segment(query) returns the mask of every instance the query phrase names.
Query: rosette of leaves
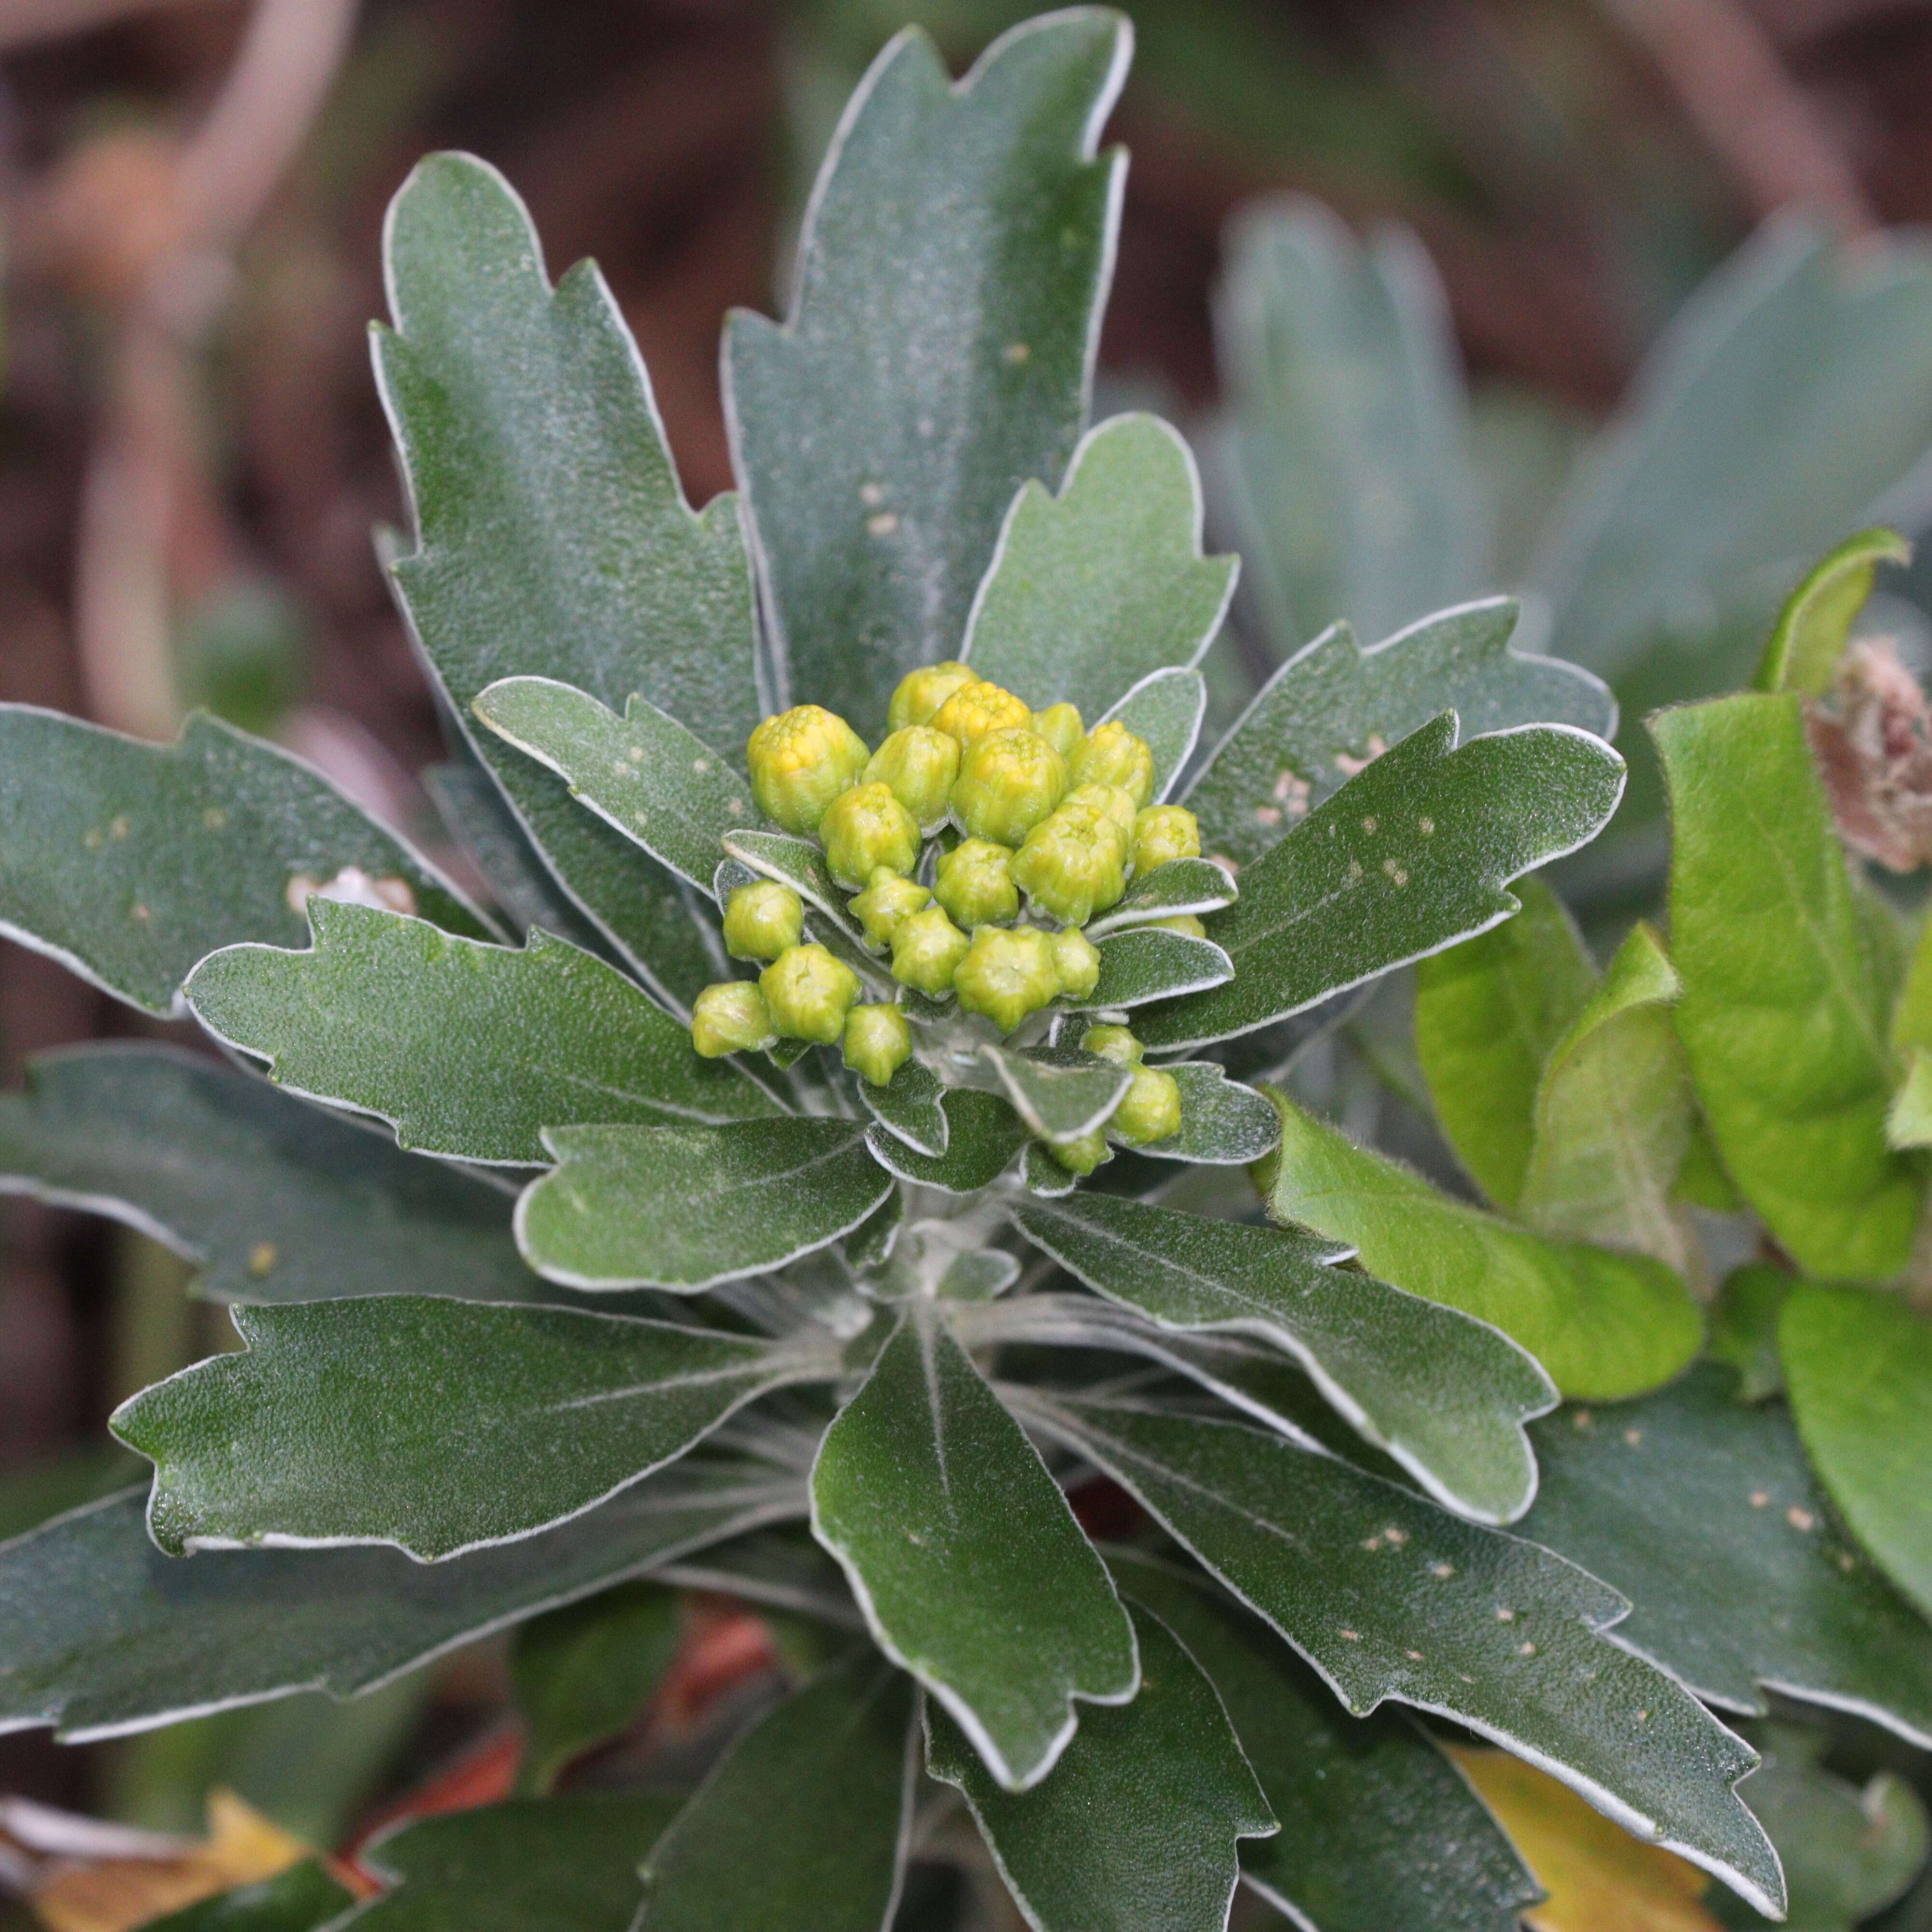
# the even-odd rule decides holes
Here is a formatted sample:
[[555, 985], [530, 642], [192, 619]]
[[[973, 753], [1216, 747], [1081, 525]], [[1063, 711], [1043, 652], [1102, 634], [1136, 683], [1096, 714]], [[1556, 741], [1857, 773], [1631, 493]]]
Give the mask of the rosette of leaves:
[[[583, 1925], [843, 1929], [891, 1922], [914, 1846], [980, 1849], [1036, 1928], [1222, 1927], [1239, 1878], [1306, 1924], [1505, 1928], [1534, 1893], [1520, 1860], [1418, 1716], [1447, 1720], [1545, 1768], [1598, 1809], [1778, 1910], [1778, 1860], [1734, 1787], [1756, 1760], [1660, 1658], [1619, 1640], [1630, 1599], [1520, 1526], [1537, 1486], [1532, 1421], [1557, 1402], [1573, 1319], [1629, 1395], [1682, 1366], [1649, 1337], [1670, 1296], [1653, 1276], [1580, 1243], [1570, 1301], [1524, 1264], [1478, 1306], [1434, 1277], [1397, 1286], [1369, 1237], [1252, 1217], [1244, 1169], [1276, 1149], [1283, 1115], [1255, 1086], [1376, 977], [1517, 916], [1510, 881], [1592, 837], [1621, 792], [1606, 693], [1587, 674], [1511, 653], [1507, 602], [1456, 608], [1364, 652], [1338, 628], [1296, 655], [1204, 758], [1199, 660], [1221, 622], [1234, 566], [1202, 554], [1196, 476], [1181, 440], [1148, 417], [1087, 422], [1124, 160], [1096, 146], [1129, 52], [1119, 16], [1078, 9], [1009, 34], [956, 84], [920, 35], [895, 40], [855, 96], [823, 167], [784, 324], [734, 316], [724, 358], [738, 492], [694, 512], [682, 496], [638, 353], [593, 266], [550, 281], [521, 205], [488, 166], [458, 155], [422, 163], [392, 208], [376, 368], [408, 478], [415, 530], [382, 542], [401, 608], [458, 734], [434, 790], [494, 902], [482, 908], [298, 761], [206, 721], [158, 748], [24, 707], [0, 711], [0, 924], [148, 1012], [191, 1014], [234, 1064], [136, 1046], [54, 1056], [0, 1112], [5, 1184], [122, 1217], [190, 1256], [243, 1342], [124, 1404], [115, 1430], [155, 1465], [152, 1486], [73, 1513], [0, 1550], [0, 1723], [96, 1738], [308, 1688], [349, 1696], [511, 1625], [537, 1784], [635, 1711], [668, 1652], [661, 1586], [700, 1581], [816, 1621], [823, 1667], [745, 1732], [684, 1802], [535, 1795], [381, 1855], [396, 1888], [356, 1912], [477, 1924], [541, 1894]], [[871, 745], [905, 674], [947, 660], [1146, 741], [1154, 797], [1186, 799], [1205, 856], [1153, 868], [1089, 929], [1100, 974], [1033, 1039], [921, 1008], [883, 971], [813, 846], [760, 822], [742, 750], [760, 717], [796, 702], [832, 707]], [[826, 1054], [695, 1052], [692, 1004], [728, 970], [722, 905], [754, 876], [794, 890], [808, 939], [940, 1040], [875, 1086]], [[1048, 1155], [1108, 1118], [1132, 1072], [1081, 1044], [1091, 1021], [1130, 1029], [1181, 1093], [1180, 1131], [1078, 1178]], [[1135, 1499], [1126, 1544], [1096, 1543], [1081, 1516], [1097, 1475]], [[1480, 686], [1481, 730], [1463, 740], [1460, 694]]]

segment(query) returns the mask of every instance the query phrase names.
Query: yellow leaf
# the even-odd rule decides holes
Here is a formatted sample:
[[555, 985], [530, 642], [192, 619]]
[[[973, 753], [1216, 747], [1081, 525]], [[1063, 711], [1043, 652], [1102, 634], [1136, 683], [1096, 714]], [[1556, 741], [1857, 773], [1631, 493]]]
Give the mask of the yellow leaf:
[[32, 1894], [34, 1909], [50, 1932], [122, 1932], [221, 1892], [270, 1877], [311, 1856], [310, 1849], [226, 1790], [211, 1792], [208, 1802], [209, 1836], [171, 1858], [63, 1861], [52, 1866]]
[[1722, 1932], [1720, 1925], [1699, 1903], [1710, 1882], [1706, 1875], [1673, 1854], [1633, 1838], [1556, 1780], [1504, 1752], [1451, 1747], [1449, 1753], [1499, 1820], [1550, 1897], [1526, 1915], [1525, 1923], [1538, 1932]]

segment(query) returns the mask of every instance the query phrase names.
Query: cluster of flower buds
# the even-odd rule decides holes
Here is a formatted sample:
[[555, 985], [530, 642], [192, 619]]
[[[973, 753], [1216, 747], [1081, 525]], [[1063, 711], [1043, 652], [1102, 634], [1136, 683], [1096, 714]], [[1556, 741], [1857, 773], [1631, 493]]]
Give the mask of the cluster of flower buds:
[[[1097, 986], [1101, 960], [1081, 928], [1120, 901], [1130, 880], [1201, 849], [1194, 816], [1183, 807], [1152, 803], [1154, 760], [1148, 743], [1116, 720], [1087, 732], [1078, 709], [1064, 701], [1040, 712], [963, 664], [950, 662], [910, 673], [892, 695], [887, 737], [874, 752], [834, 712], [808, 704], [765, 718], [750, 736], [747, 757], [754, 798], [768, 820], [818, 843], [871, 949], [890, 954], [892, 977], [931, 1000], [950, 997], [1007, 1034], [1061, 996], [1083, 999]], [[846, 1064], [872, 1084], [886, 1084], [914, 1050], [911, 1028], [898, 1005], [860, 1004], [860, 976], [825, 946], [803, 940], [806, 914], [797, 892], [778, 880], [761, 880], [735, 890], [725, 910], [724, 940], [732, 957], [763, 964], [760, 977], [707, 987], [694, 1004], [692, 1034], [698, 1052], [710, 1057], [772, 1046], [782, 1039], [842, 1046]], [[1085, 1035], [1089, 1048], [1135, 1069], [1135, 1079], [1108, 1127], [1132, 1144], [1166, 1138], [1180, 1126], [1180, 1090], [1171, 1076], [1140, 1066], [1140, 1046], [1124, 1027], [1097, 1027]], [[1106, 1156], [1106, 1130], [1053, 1152], [1068, 1167], [1084, 1173]], [[1156, 921], [1199, 934], [1197, 919]]]

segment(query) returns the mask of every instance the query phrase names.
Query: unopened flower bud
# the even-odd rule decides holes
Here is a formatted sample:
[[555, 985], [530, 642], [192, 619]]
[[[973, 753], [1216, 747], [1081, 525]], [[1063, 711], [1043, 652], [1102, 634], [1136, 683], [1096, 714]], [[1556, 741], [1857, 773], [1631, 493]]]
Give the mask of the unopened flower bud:
[[1030, 728], [1032, 715], [1030, 708], [1016, 696], [989, 681], [976, 680], [956, 689], [929, 721], [934, 728], [951, 734], [966, 748], [994, 730]]
[[1143, 1060], [1143, 1046], [1125, 1025], [1104, 1024], [1090, 1027], [1078, 1042], [1084, 1050], [1120, 1066], [1138, 1066]]
[[770, 1046], [778, 1036], [768, 1005], [758, 986], [749, 981], [731, 981], [706, 986], [694, 1001], [692, 1034], [694, 1048], [700, 1056], [709, 1059]]
[[1181, 1099], [1179, 1085], [1171, 1074], [1144, 1066], [1139, 1069], [1108, 1124], [1114, 1134], [1132, 1145], [1142, 1145], [1166, 1138], [1178, 1131], [1181, 1124]]
[[1058, 804], [1067, 787], [1065, 763], [1051, 744], [1028, 728], [994, 731], [977, 740], [965, 752], [951, 798], [952, 814], [968, 835], [1014, 848]]
[[1010, 1033], [1030, 1015], [1048, 1004], [1060, 990], [1052, 945], [1048, 935], [1034, 927], [1005, 928], [988, 926], [980, 928], [974, 935], [969, 951], [955, 972], [953, 985], [962, 1010], [990, 1018], [1004, 1033]]
[[939, 857], [935, 867], [934, 897], [958, 927], [969, 932], [982, 925], [1010, 921], [1018, 910], [1018, 893], [1009, 872], [1013, 853], [1007, 846], [972, 837]]
[[747, 757], [754, 796], [761, 812], [787, 830], [805, 836], [815, 835], [824, 814], [833, 800], [856, 783], [868, 758], [867, 747], [842, 718], [817, 705], [803, 705], [764, 719], [749, 736]]
[[863, 783], [884, 782], [923, 830], [936, 829], [948, 813], [952, 786], [961, 766], [961, 748], [957, 740], [926, 725], [913, 725], [894, 731], [874, 754], [862, 775]]
[[1093, 992], [1099, 980], [1101, 963], [1099, 952], [1082, 932], [1070, 927], [1051, 937], [1054, 962], [1060, 993], [1074, 998], [1084, 998]]
[[841, 1038], [848, 1011], [861, 990], [856, 974], [820, 944], [808, 944], [790, 947], [761, 974], [759, 983], [778, 1032], [784, 1036], [827, 1045]]
[[1146, 922], [1148, 926], [1155, 928], [1172, 931], [1196, 938], [1204, 938], [1208, 936], [1204, 926], [1198, 916], [1190, 914], [1171, 916]]
[[913, 817], [883, 782], [859, 784], [839, 795], [826, 809], [818, 826], [829, 869], [838, 884], [853, 892], [866, 886], [879, 868], [902, 874], [911, 872], [919, 861], [920, 844], [919, 828]]
[[1069, 760], [1084, 737], [1084, 724], [1078, 708], [1070, 702], [1062, 701], [1034, 714], [1031, 728], [1053, 746], [1064, 760]]
[[1137, 807], [1147, 806], [1152, 796], [1154, 768], [1151, 750], [1147, 742], [1115, 719], [1098, 725], [1074, 754], [1071, 763], [1075, 784], [1105, 783], [1118, 785], [1130, 794]]
[[867, 889], [850, 902], [850, 910], [860, 920], [867, 943], [877, 949], [890, 946], [902, 920], [926, 908], [932, 902], [932, 894], [926, 887], [883, 868], [875, 872]]
[[844, 1062], [870, 1084], [881, 1087], [889, 1084], [900, 1066], [911, 1055], [912, 1039], [909, 1023], [895, 1005], [881, 1004], [853, 1006], [846, 1019], [843, 1043]]
[[1030, 833], [1010, 866], [1012, 878], [1027, 892], [1033, 904], [1067, 926], [1084, 926], [1095, 911], [1114, 904], [1125, 890], [1124, 856], [1126, 842], [1118, 826], [1096, 806], [1065, 803]]
[[1202, 850], [1196, 817], [1186, 808], [1171, 804], [1146, 808], [1138, 813], [1132, 830], [1130, 855], [1136, 877], [1141, 876], [1174, 859], [1198, 856]]
[[1065, 802], [1090, 807], [1102, 814], [1120, 831], [1124, 862], [1131, 843], [1132, 835], [1138, 810], [1131, 794], [1120, 786], [1100, 782], [1090, 782], [1079, 786], [1070, 793]]
[[1104, 1129], [1096, 1129], [1073, 1140], [1048, 1143], [1048, 1150], [1053, 1160], [1065, 1169], [1084, 1177], [1112, 1157]]
[[977, 674], [962, 663], [948, 661], [912, 671], [900, 681], [889, 703], [888, 727], [894, 731], [907, 726], [927, 724], [952, 694], [962, 686], [977, 682]]
[[728, 952], [734, 958], [769, 962], [800, 940], [803, 909], [799, 895], [790, 887], [775, 880], [760, 880], [740, 886], [730, 895], [724, 916], [723, 930]]
[[934, 998], [952, 988], [956, 968], [966, 956], [970, 942], [940, 908], [933, 906], [901, 920], [892, 937], [892, 974], [896, 980]]

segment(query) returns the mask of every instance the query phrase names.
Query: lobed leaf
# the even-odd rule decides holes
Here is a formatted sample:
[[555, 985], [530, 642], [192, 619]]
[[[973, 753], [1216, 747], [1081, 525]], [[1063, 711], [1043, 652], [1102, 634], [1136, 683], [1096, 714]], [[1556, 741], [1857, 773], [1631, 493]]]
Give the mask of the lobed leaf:
[[916, 1153], [935, 1159], [945, 1154], [948, 1144], [948, 1119], [943, 1105], [945, 1089], [929, 1068], [915, 1058], [902, 1064], [889, 1084], [882, 1088], [862, 1080], [859, 1087], [860, 1098], [875, 1120], [888, 1132]]
[[1622, 761], [1603, 742], [1574, 729], [1533, 726], [1473, 739], [1458, 749], [1454, 712], [1438, 716], [1360, 772], [1273, 850], [1245, 868], [1240, 902], [1213, 918], [1211, 934], [1225, 949], [1235, 970], [1231, 984], [1161, 1007], [1137, 1022], [1136, 1030], [1150, 1048], [1181, 1048], [1232, 1037], [1290, 1016], [1340, 990], [1493, 926], [1519, 908], [1504, 886], [1515, 877], [1584, 843], [1607, 820], [1622, 790]]
[[948, 1130], [946, 1150], [940, 1156], [920, 1154], [884, 1128], [869, 1130], [866, 1143], [874, 1159], [894, 1178], [957, 1194], [971, 1194], [991, 1185], [1010, 1168], [1029, 1140], [1028, 1131], [1010, 1106], [997, 1096], [970, 1089], [949, 1088], [940, 1100]]
[[1119, 14], [1080, 8], [1028, 22], [998, 38], [956, 86], [929, 38], [910, 29], [887, 45], [849, 103], [821, 167], [800, 236], [790, 313], [783, 326], [740, 310], [727, 323], [723, 371], [734, 463], [755, 518], [768, 607], [793, 700], [838, 701], [869, 742], [881, 735], [889, 694], [906, 670], [956, 654], [1007, 509], [1022, 482], [1059, 478], [1084, 428], [1101, 309], [1111, 272], [1124, 157], [1094, 159], [1096, 140], [1125, 75], [1131, 29]]
[[1076, 1048], [1036, 1048], [1022, 1051], [986, 1043], [980, 1047], [980, 1060], [992, 1070], [1025, 1126], [1035, 1135], [1052, 1141], [1072, 1141], [1091, 1132], [1110, 1117], [1132, 1082], [1132, 1071]]
[[778, 1105], [732, 1063], [700, 1059], [687, 1030], [613, 968], [538, 928], [520, 951], [452, 938], [424, 922], [360, 907], [316, 902], [310, 905], [314, 945], [305, 952], [254, 945], [229, 948], [206, 959], [191, 976], [187, 996], [197, 1018], [225, 1043], [268, 1060], [271, 1078], [292, 1090], [373, 1114], [392, 1125], [401, 1148], [478, 1162], [530, 1165], [548, 1162], [542, 1129], [575, 1122], [723, 1121], [778, 1115]]
[[387, 1542], [428, 1562], [526, 1535], [580, 1514], [682, 1454], [743, 1405], [776, 1387], [838, 1373], [831, 1347], [807, 1336], [784, 1345], [636, 1318], [565, 1310], [478, 1305], [412, 1295], [232, 1310], [246, 1351], [206, 1360], [129, 1399], [110, 1419], [116, 1433], [157, 1466], [148, 1522], [156, 1542], [170, 1553], [266, 1543], [282, 1546]]
[[1208, 1165], [1243, 1165], [1262, 1159], [1280, 1143], [1280, 1118], [1265, 1096], [1228, 1078], [1224, 1067], [1209, 1061], [1166, 1064], [1162, 1069], [1177, 1082], [1183, 1098], [1180, 1130], [1168, 1138], [1138, 1147], [1137, 1153], [1152, 1157]]
[[1040, 1457], [930, 1304], [915, 1304], [896, 1326], [862, 1388], [825, 1434], [812, 1475], [814, 1534], [842, 1564], [875, 1640], [892, 1658], [914, 1675], [962, 1726], [996, 1780], [1010, 1790], [1026, 1790], [1047, 1776], [1075, 1732], [1074, 1700], [1118, 1704], [1133, 1696], [1140, 1680], [1133, 1633], [1102, 1565]]
[[454, 933], [483, 937], [494, 928], [447, 880], [304, 761], [200, 712], [190, 717], [174, 745], [153, 745], [36, 706], [0, 704], [0, 932], [52, 958], [118, 998], [164, 1018], [180, 1011], [182, 984], [204, 955], [238, 941], [295, 943], [304, 934], [304, 903], [318, 890], [383, 896]]

